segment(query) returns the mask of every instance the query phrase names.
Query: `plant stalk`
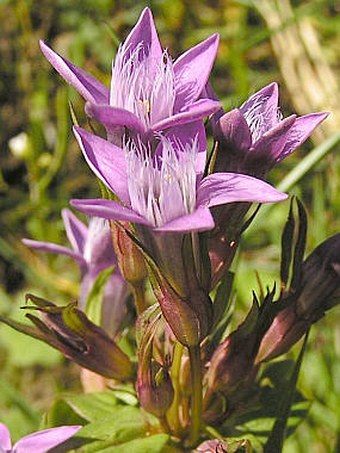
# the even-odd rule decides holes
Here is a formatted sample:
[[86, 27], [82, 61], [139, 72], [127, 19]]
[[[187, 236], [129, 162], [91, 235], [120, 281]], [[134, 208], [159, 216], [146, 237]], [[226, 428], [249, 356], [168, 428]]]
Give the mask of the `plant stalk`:
[[202, 379], [201, 368], [200, 349], [199, 344], [188, 348], [189, 352], [191, 375], [192, 392], [191, 405], [191, 422], [190, 435], [188, 441], [188, 446], [191, 447], [195, 446], [200, 436], [201, 427], [202, 419], [202, 400], [203, 392]]

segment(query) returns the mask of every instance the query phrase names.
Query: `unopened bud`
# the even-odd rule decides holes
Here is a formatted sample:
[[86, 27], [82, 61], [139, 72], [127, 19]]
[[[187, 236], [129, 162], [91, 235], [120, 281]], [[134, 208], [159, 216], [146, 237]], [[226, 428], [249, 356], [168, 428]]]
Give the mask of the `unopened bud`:
[[185, 346], [189, 347], [198, 345], [209, 333], [211, 327], [212, 317], [212, 305], [210, 297], [202, 289], [198, 287], [190, 292], [187, 296], [180, 296], [165, 279], [153, 278], [152, 283], [155, 295], [160, 305], [163, 314], [166, 320], [178, 341], [179, 341]]
[[[119, 268], [125, 280], [133, 285], [138, 284], [146, 278], [147, 272], [143, 256], [139, 249], [136, 246], [131, 238], [124, 229], [116, 225], [112, 221], [111, 226], [114, 249], [117, 256]], [[123, 225], [128, 229], [128, 224]]]
[[[129, 358], [106, 333], [105, 331], [90, 321], [83, 312], [79, 310], [72, 304], [65, 307], [59, 307], [50, 302], [30, 294], [25, 297], [35, 304], [34, 310], [40, 311], [41, 319], [31, 314], [26, 315], [34, 324], [36, 328], [36, 332], [30, 333], [35, 337], [44, 341], [53, 347], [59, 350], [68, 358], [76, 362], [81, 366], [101, 375], [108, 378], [118, 379], [123, 381], [129, 379], [133, 373], [133, 367]], [[25, 333], [31, 334], [23, 329], [21, 329]]]
[[272, 359], [288, 351], [307, 331], [309, 327], [323, 316], [325, 312], [339, 302], [340, 292], [340, 233], [325, 241], [314, 250], [304, 262], [302, 266], [301, 281], [296, 290], [296, 295], [289, 294], [285, 308], [278, 313], [262, 340], [256, 360], [257, 363]]
[[164, 417], [166, 412], [172, 403], [174, 395], [174, 391], [170, 377], [166, 367], [157, 362], [152, 356], [153, 348], [153, 340], [158, 321], [156, 318], [145, 331], [141, 343], [139, 350], [139, 362], [137, 378], [137, 390], [140, 403], [145, 410], [160, 418]]

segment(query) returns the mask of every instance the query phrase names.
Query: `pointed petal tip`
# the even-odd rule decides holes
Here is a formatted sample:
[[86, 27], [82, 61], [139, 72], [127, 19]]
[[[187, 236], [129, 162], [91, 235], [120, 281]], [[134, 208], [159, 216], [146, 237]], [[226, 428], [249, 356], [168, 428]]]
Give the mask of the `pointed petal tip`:
[[41, 51], [47, 60], [50, 61], [50, 60], [55, 52], [41, 39], [39, 41], [39, 46]]
[[153, 14], [151, 9], [149, 8], [151, 7], [146, 6], [142, 11], [140, 15], [140, 18], [144, 18], [142, 17], [147, 16], [153, 20]]

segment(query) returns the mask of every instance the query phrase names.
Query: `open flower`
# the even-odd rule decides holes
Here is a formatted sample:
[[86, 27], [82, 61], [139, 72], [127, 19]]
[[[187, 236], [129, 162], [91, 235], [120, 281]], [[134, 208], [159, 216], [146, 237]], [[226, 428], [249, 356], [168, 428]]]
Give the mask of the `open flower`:
[[87, 102], [86, 113], [106, 126], [110, 140], [119, 144], [122, 137], [122, 126], [142, 135], [150, 131], [162, 131], [175, 125], [184, 124], [203, 118], [217, 110], [221, 105], [215, 100], [199, 97], [208, 79], [217, 51], [219, 39], [216, 34], [187, 51], [173, 62], [167, 51], [163, 51], [159, 41], [150, 9], [145, 7], [137, 23], [118, 50], [112, 69], [112, 77], [110, 90], [95, 79], [53, 51], [41, 41], [41, 48], [44, 55], [65, 80], [75, 87]]
[[[327, 117], [328, 113], [314, 113], [298, 117], [292, 115], [287, 118], [283, 119], [278, 106], [278, 87], [276, 83], [271, 83], [252, 96], [239, 108], [226, 113], [221, 110], [212, 117], [212, 124], [215, 138], [218, 143], [214, 167], [215, 172], [235, 171], [257, 177], [263, 178], [270, 169], [297, 149], [310, 135], [317, 126]], [[216, 227], [211, 236], [209, 243], [210, 256], [213, 279], [212, 288], [216, 284], [224, 273], [229, 267], [235, 255], [240, 237], [243, 230], [244, 217], [250, 206], [249, 204], [222, 206], [213, 211]], [[207, 96], [217, 99], [209, 84], [205, 90]]]
[[77, 431], [81, 430], [81, 426], [63, 426], [44, 430], [33, 433], [23, 437], [12, 447], [11, 438], [8, 428], [2, 423], [0, 423], [0, 451], [3, 453], [45, 453], [52, 448], [62, 443], [74, 435]]
[[271, 83], [253, 95], [240, 107], [224, 114], [218, 113], [214, 122], [215, 135], [220, 144], [215, 171], [239, 171], [256, 176], [263, 176], [271, 167], [285, 158], [297, 149], [311, 134], [316, 127], [329, 115], [325, 112], [308, 114], [300, 117], [293, 115], [283, 119], [278, 104], [278, 87], [277, 83]]
[[[26, 245], [36, 250], [69, 256], [75, 260], [80, 267], [82, 278], [81, 282], [80, 307], [84, 310], [86, 306], [87, 299], [95, 281], [101, 271], [117, 264], [112, 242], [111, 231], [108, 222], [100, 218], [92, 218], [89, 223], [88, 227], [82, 222], [68, 209], [63, 209], [62, 214], [67, 236], [73, 249], [66, 247], [57, 244], [26, 239], [22, 239]], [[126, 305], [123, 303], [127, 296], [127, 287], [125, 282], [119, 272], [115, 270], [105, 285], [102, 307], [102, 325], [106, 331], [112, 334], [116, 333], [126, 313]]]
[[193, 139], [174, 133], [176, 140], [160, 136], [160, 143], [154, 155], [143, 144], [132, 141], [126, 143], [122, 149], [80, 128], [75, 128], [75, 134], [89, 166], [99, 179], [119, 198], [121, 202], [104, 199], [84, 200], [72, 200], [71, 204], [77, 209], [86, 213], [109, 219], [131, 222], [147, 226], [155, 232], [184, 233], [208, 230], [214, 228], [214, 221], [209, 208], [215, 206], [238, 201], [273, 202], [284, 200], [287, 196], [266, 183], [250, 176], [233, 173], [217, 173], [202, 178], [204, 165], [206, 144], [204, 134], [193, 135]]
[[183, 234], [208, 230], [214, 228], [214, 221], [209, 208], [213, 206], [239, 201], [275, 202], [285, 199], [286, 195], [276, 190], [266, 183], [249, 176], [232, 173], [218, 173], [203, 177], [205, 164], [206, 140], [201, 124], [197, 123], [196, 134], [192, 122], [190, 127], [171, 129], [171, 135], [159, 137], [159, 144], [154, 153], [140, 141], [130, 140], [121, 148], [80, 128], [75, 128], [75, 133], [88, 164], [99, 179], [118, 197], [119, 201], [105, 199], [83, 200], [72, 200], [71, 204], [77, 209], [89, 214], [120, 221], [127, 221], [139, 225], [137, 229], [140, 239], [161, 270], [162, 277], [154, 287], [156, 297], [161, 306], [163, 314], [178, 340], [183, 344], [189, 346], [198, 344], [209, 332], [211, 317], [211, 303], [208, 295], [197, 278], [194, 261], [183, 255]]

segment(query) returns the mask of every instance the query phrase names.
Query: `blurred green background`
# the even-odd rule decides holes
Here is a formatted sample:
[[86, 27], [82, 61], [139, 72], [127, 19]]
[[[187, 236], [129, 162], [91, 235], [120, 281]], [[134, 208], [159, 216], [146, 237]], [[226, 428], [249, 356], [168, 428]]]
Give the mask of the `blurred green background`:
[[[100, 0], [0, 0], [0, 144], [0, 312], [22, 320], [19, 307], [24, 304], [24, 294], [29, 291], [62, 303], [77, 297], [78, 277], [76, 266], [69, 259], [30, 252], [19, 240], [24, 237], [63, 243], [65, 236], [59, 210], [73, 197], [97, 196], [98, 192], [94, 177], [83, 161], [72, 134], [68, 102], [71, 101], [78, 118], [85, 124], [83, 101], [77, 93], [65, 84], [44, 59], [38, 47], [38, 40], [43, 39], [59, 52], [109, 85], [111, 63], [119, 41], [124, 38], [145, 5], [152, 7], [162, 44], [175, 56], [216, 31], [221, 34], [221, 43], [211, 83], [227, 109], [240, 105], [249, 95], [275, 79], [280, 85], [280, 105], [285, 116], [295, 112], [301, 114], [325, 110], [333, 113], [308, 143], [270, 174], [271, 182], [302, 197], [309, 214], [309, 251], [325, 238], [339, 231], [340, 219], [339, 183], [340, 97], [339, 85], [340, 63], [340, 5], [334, 0], [307, 1], [289, 0], [230, 1], [162, 0], [152, 2]], [[77, 367], [65, 362], [58, 353], [5, 327], [0, 325], [0, 419], [9, 425], [15, 439], [37, 428], [43, 412], [52, 402], [55, 394], [70, 389], [80, 391]], [[313, 328], [299, 381], [299, 387], [312, 404], [308, 418], [287, 441], [284, 453], [319, 453], [340, 451], [340, 309], [336, 308]], [[252, 287], [257, 288], [256, 270], [265, 286], [278, 279], [280, 233], [288, 211], [288, 202], [265, 210], [247, 234], [238, 261], [237, 287], [238, 303], [244, 310], [249, 307]]]

